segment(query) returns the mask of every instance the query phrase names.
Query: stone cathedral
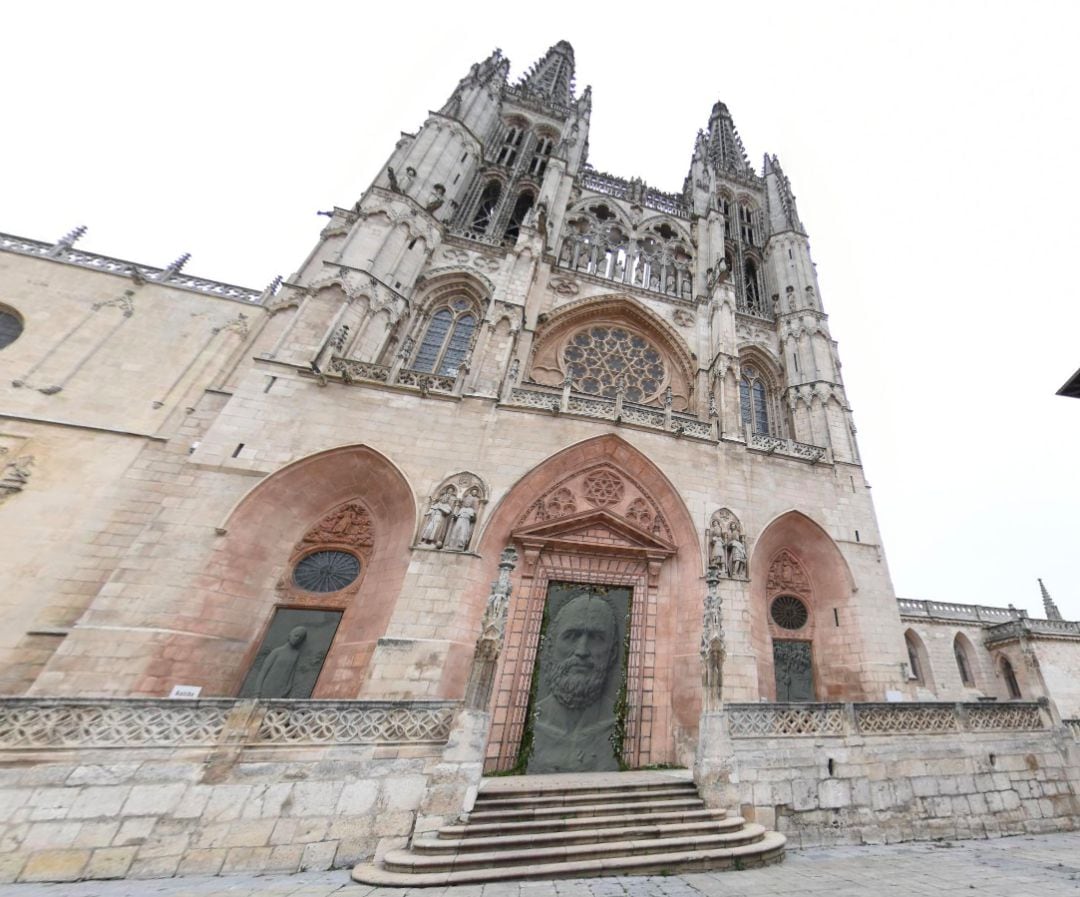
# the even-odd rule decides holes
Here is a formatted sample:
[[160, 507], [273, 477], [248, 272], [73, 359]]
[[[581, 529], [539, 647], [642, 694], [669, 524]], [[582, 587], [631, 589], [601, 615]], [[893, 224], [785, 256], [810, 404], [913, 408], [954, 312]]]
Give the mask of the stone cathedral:
[[[744, 825], [742, 841], [712, 863], [770, 861], [788, 844], [981, 836], [1072, 827], [1078, 818], [1080, 624], [1062, 620], [1044, 588], [1044, 620], [1010, 608], [896, 599], [805, 229], [777, 156], [752, 166], [728, 108], [718, 101], [698, 134], [681, 192], [669, 193], [594, 168], [588, 155], [592, 91], [575, 87], [573, 48], [561, 41], [515, 81], [500, 51], [475, 65], [415, 133], [404, 134], [363, 197], [334, 210], [298, 271], [258, 291], [188, 275], [186, 255], [162, 268], [82, 251], [82, 227], [53, 243], [0, 235], [0, 525], [6, 625], [0, 639], [0, 741], [5, 837], [0, 872], [11, 881], [339, 867], [412, 846], [483, 801], [508, 803], [490, 776], [685, 768], [681, 784]], [[51, 843], [37, 819], [75, 825]]]

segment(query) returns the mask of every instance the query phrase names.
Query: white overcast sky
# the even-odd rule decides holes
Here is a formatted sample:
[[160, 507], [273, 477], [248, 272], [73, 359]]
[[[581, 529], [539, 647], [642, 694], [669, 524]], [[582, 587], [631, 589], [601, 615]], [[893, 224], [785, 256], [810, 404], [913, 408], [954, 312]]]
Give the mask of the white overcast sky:
[[81, 248], [158, 266], [191, 251], [188, 272], [257, 288], [299, 266], [324, 222], [315, 211], [356, 201], [404, 131], [414, 131], [446, 98], [469, 66], [500, 46], [511, 61], [514, 79], [552, 43], [567, 38], [576, 49], [579, 88], [594, 86], [590, 161], [599, 168], [671, 191], [681, 189], [694, 139], [717, 98], [728, 103], [755, 167], [766, 151], [779, 154], [810, 236], [897, 592], [902, 597], [1019, 606], [1041, 616], [1036, 577], [1042, 576], [1067, 618], [1080, 619], [1078, 545], [1080, 402], [1053, 395], [1080, 363], [1077, 257], [1080, 138], [1078, 119], [1080, 4], [1073, 2], [797, 2], [685, 4], [449, 3], [75, 3], [9, 4], [3, 15], [0, 231], [51, 241], [78, 223], [90, 226]]

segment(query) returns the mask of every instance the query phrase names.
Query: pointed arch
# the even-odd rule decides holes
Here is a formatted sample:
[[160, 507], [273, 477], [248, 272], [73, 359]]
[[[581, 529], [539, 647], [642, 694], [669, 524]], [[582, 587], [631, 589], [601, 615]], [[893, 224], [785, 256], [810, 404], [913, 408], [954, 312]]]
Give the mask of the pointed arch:
[[[627, 682], [632, 710], [627, 735], [633, 763], [673, 762], [687, 759], [677, 754], [674, 733], [695, 731], [701, 704], [698, 647], [701, 633], [701, 546], [690, 512], [670, 479], [650, 458], [618, 435], [605, 434], [566, 446], [527, 472], [496, 502], [475, 545], [488, 566], [461, 602], [463, 625], [476, 633], [501, 549], [515, 543], [522, 555], [515, 571], [508, 617], [508, 632], [493, 697], [494, 729], [488, 752], [491, 766], [512, 767], [522, 733], [541, 617], [549, 582], [564, 581], [622, 586], [632, 589], [631, 657]], [[642, 673], [648, 655], [651, 675]], [[651, 715], [640, 715], [647, 706]]]
[[[766, 525], [752, 547], [750, 562], [750, 634], [757, 665], [759, 696], [776, 700], [776, 670], [774, 655], [776, 641], [810, 641], [814, 700], [866, 700], [872, 690], [865, 659], [854, 656], [849, 646], [860, 643], [862, 637], [855, 600], [855, 584], [849, 565], [836, 544], [822, 526], [800, 511], [790, 510], [779, 515]], [[785, 634], [777, 630], [770, 616], [771, 603], [781, 595], [793, 595], [805, 603], [812, 628]], [[795, 562], [785, 569], [784, 559], [789, 557]]]
[[765, 435], [786, 436], [789, 430], [781, 400], [783, 378], [779, 362], [773, 354], [763, 346], [751, 344], [739, 347], [740, 372], [739, 381], [740, 421], [743, 427], [750, 426], [753, 432]]
[[905, 647], [907, 655], [908, 680], [932, 692], [936, 691], [933, 673], [927, 649], [923, 639], [913, 628], [908, 628], [904, 634]]
[[373, 533], [371, 551], [364, 555], [363, 579], [357, 592], [342, 608], [341, 621], [320, 675], [313, 698], [356, 698], [367, 672], [367, 666], [377, 641], [384, 633], [407, 570], [411, 537], [417, 514], [413, 489], [400, 469], [379, 451], [362, 443], [328, 449], [291, 462], [263, 479], [236, 503], [218, 532], [223, 536], [210, 557], [205, 587], [200, 590], [201, 618], [220, 638], [203, 646], [187, 661], [202, 672], [195, 681], [209, 694], [234, 694], [254, 656], [260, 637], [276, 607], [304, 605], [287, 587], [291, 573], [290, 564], [306, 533], [332, 510], [352, 501], [363, 507]]
[[[556, 310], [538, 331], [533, 345], [528, 372], [529, 380], [551, 386], [561, 384], [567, 375], [574, 377], [573, 360], [565, 355], [572, 337], [591, 326], [626, 328], [629, 334], [643, 339], [649, 345], [642, 351], [657, 351], [660, 357], [656, 370], [644, 369], [650, 383], [640, 382], [641, 397], [629, 400], [658, 404], [665, 389], [671, 387], [674, 409], [686, 411], [692, 404], [696, 372], [696, 360], [683, 338], [676, 329], [634, 298], [621, 294], [608, 294], [570, 302]], [[595, 394], [609, 392], [615, 383], [601, 383]], [[576, 378], [579, 388], [588, 393], [581, 383], [582, 378]]]
[[964, 633], [958, 631], [953, 641], [953, 651], [958, 673], [963, 686], [970, 688], [978, 687], [975, 672], [975, 661], [976, 655], [974, 647]]

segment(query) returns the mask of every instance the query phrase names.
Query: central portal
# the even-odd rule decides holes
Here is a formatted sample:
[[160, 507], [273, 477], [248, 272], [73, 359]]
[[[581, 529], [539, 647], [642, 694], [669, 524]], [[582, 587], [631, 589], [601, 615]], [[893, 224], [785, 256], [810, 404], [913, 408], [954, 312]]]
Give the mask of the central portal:
[[527, 773], [617, 771], [620, 767], [625, 727], [628, 630], [632, 589], [620, 586], [551, 582], [548, 587], [544, 610], [539, 651], [535, 666], [521, 760]]

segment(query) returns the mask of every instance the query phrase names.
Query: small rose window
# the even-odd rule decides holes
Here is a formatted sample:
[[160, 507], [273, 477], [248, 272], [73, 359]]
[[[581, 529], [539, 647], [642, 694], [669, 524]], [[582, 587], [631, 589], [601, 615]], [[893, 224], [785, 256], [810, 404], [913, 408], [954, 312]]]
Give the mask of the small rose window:
[[585, 394], [614, 398], [619, 384], [624, 386], [624, 399], [642, 404], [656, 398], [665, 386], [667, 373], [662, 355], [646, 338], [637, 333], [618, 326], [595, 325], [575, 333], [563, 351], [564, 370], [569, 376], [574, 389]]
[[360, 562], [355, 556], [347, 552], [335, 550], [321, 550], [305, 556], [296, 565], [293, 572], [293, 583], [306, 591], [322, 593], [334, 592], [346, 587], [356, 580], [360, 573]]

